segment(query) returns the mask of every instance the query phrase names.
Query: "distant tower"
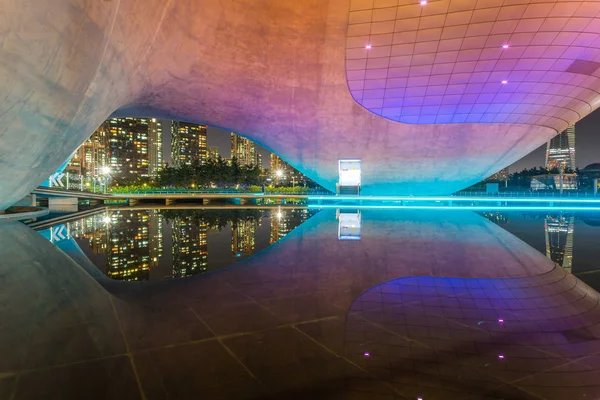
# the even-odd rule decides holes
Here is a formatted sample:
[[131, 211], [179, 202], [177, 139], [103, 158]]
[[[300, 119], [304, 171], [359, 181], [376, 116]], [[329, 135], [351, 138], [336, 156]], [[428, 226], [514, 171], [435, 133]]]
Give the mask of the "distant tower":
[[256, 148], [255, 143], [251, 141], [234, 133], [231, 133], [231, 158], [236, 157], [239, 165], [257, 165], [258, 163], [256, 153]]
[[163, 130], [162, 123], [156, 119], [149, 119], [148, 126], [149, 170], [149, 177], [156, 177], [163, 168], [163, 153], [162, 144]]
[[545, 221], [545, 230], [546, 256], [569, 272], [571, 272], [572, 268], [573, 243], [574, 227], [574, 216], [565, 216], [561, 215], [557, 217], [546, 216]]
[[180, 167], [184, 165], [191, 165], [195, 163], [202, 165], [206, 163], [207, 157], [207, 147], [206, 142], [207, 130], [206, 126], [183, 122], [172, 121], [172, 144], [171, 149], [173, 166]]
[[546, 169], [559, 168], [569, 168], [573, 170], [576, 168], [575, 149], [575, 125], [571, 125], [564, 131], [550, 140], [547, 145], [546, 158]]

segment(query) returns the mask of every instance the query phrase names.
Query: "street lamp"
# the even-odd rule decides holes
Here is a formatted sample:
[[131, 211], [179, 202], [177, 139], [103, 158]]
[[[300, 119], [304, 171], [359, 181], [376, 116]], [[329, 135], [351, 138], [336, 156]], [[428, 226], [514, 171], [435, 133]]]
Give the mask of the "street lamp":
[[104, 177], [104, 192], [106, 195], [107, 189], [108, 179], [111, 172], [111, 170], [109, 166], [103, 166], [101, 169], [101, 173]]
[[280, 169], [279, 169], [275, 171], [275, 173], [277, 180], [277, 185], [281, 184], [280, 183], [280, 178], [282, 178], [284, 174], [284, 171]]

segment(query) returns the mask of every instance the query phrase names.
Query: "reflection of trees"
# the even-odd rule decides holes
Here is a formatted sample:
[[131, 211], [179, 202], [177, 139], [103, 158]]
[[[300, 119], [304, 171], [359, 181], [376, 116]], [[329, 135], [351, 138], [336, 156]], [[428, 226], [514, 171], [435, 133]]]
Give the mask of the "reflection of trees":
[[205, 224], [211, 229], [216, 229], [220, 230], [230, 224], [238, 224], [245, 221], [254, 221], [258, 222], [261, 218], [263, 214], [263, 210], [251, 209], [226, 209], [224, 210], [160, 210], [161, 215], [170, 223], [176, 219], [186, 220], [195, 223], [196, 225]]

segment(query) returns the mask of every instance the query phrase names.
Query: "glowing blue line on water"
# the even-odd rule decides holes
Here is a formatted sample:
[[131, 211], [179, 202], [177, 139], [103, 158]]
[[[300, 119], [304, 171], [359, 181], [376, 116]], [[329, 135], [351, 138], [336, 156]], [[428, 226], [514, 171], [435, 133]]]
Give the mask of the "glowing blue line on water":
[[416, 209], [449, 210], [515, 210], [524, 211], [528, 210], [537, 211], [600, 211], [600, 207], [560, 207], [538, 206], [527, 207], [507, 206], [412, 206], [390, 205], [360, 205], [338, 204], [327, 204], [323, 205], [313, 204], [309, 204], [307, 208], [317, 208], [350, 209]]
[[308, 201], [323, 200], [336, 200], [367, 201], [462, 201], [491, 202], [547, 202], [570, 203], [576, 202], [581, 203], [600, 203], [600, 198], [594, 199], [570, 198], [537, 198], [533, 197], [515, 198], [506, 198], [498, 197], [494, 198], [486, 197], [455, 197], [449, 196], [433, 197], [423, 196], [419, 197], [401, 196], [309, 196]]

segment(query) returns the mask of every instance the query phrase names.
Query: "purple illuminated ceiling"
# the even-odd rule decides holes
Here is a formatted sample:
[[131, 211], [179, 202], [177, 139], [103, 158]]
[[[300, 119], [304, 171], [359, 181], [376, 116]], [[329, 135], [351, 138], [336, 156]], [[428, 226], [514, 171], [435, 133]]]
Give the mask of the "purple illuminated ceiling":
[[414, 124], [479, 123], [515, 123], [548, 126], [560, 131], [589, 113], [600, 103], [600, 17], [600, 2], [591, 1], [469, 0], [444, 0], [430, 1], [423, 5], [417, 0], [351, 0], [346, 50], [346, 69], [348, 84], [354, 99], [373, 113], [395, 121]]

